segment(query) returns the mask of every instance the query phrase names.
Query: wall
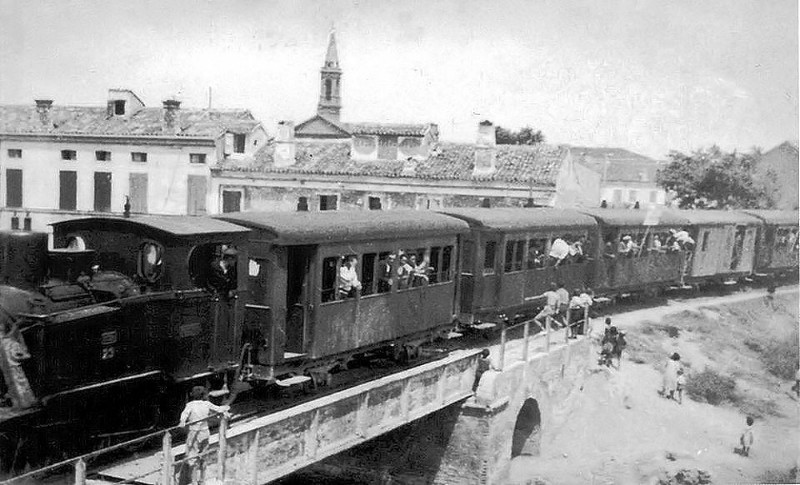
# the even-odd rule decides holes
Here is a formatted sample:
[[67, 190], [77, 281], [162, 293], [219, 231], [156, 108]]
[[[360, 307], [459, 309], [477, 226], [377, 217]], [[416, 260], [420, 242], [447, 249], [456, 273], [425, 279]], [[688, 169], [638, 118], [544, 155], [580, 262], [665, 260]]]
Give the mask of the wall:
[[[111, 189], [111, 212], [122, 213], [126, 195], [130, 194], [129, 173], [148, 173], [148, 212], [156, 214], [185, 214], [187, 209], [187, 179], [189, 175], [197, 175], [209, 178], [210, 168], [215, 162], [215, 148], [211, 146], [183, 146], [133, 145], [114, 143], [75, 143], [67, 140], [57, 142], [41, 141], [4, 141], [0, 153], [0, 204], [5, 205], [7, 189], [5, 171], [9, 168], [23, 169], [23, 209], [18, 209], [4, 209], [0, 219], [0, 228], [9, 228], [11, 214], [16, 210], [22, 218], [26, 209], [31, 209], [35, 228], [42, 229], [60, 215], [73, 215], [94, 211], [94, 172], [112, 172]], [[61, 170], [77, 171], [77, 203], [75, 211], [59, 211], [59, 174]], [[206, 155], [206, 164], [190, 164], [190, 153], [201, 153]], [[94, 153], [98, 150], [111, 151], [111, 161], [97, 161]], [[77, 160], [61, 160], [61, 149], [77, 151]], [[147, 162], [132, 162], [131, 152], [147, 152]], [[22, 159], [8, 159], [8, 149], [22, 149]], [[210, 202], [207, 193], [206, 207]]]
[[[656, 205], [666, 205], [666, 194], [663, 189], [655, 185], [645, 186], [636, 186], [617, 184], [604, 184], [600, 191], [600, 196], [597, 202], [598, 207], [602, 200], [606, 200], [608, 207], [632, 207], [638, 199], [642, 208], [651, 205], [650, 198], [651, 192], [656, 192]], [[618, 189], [621, 194], [621, 202], [615, 202], [614, 193]], [[636, 191], [635, 198], [631, 201], [631, 191]]]
[[243, 211], [296, 211], [299, 197], [308, 197], [309, 210], [319, 210], [319, 195], [338, 195], [340, 210], [360, 210], [368, 208], [367, 196], [381, 197], [382, 209], [436, 209], [448, 207], [479, 207], [484, 199], [488, 198], [492, 207], [520, 207], [525, 205], [531, 195], [537, 205], [552, 205], [554, 194], [551, 190], [533, 190], [519, 187], [511, 188], [486, 184], [450, 184], [427, 181], [396, 179], [369, 179], [360, 181], [354, 177], [348, 178], [284, 179], [276, 174], [275, 179], [256, 177], [234, 177], [212, 173], [211, 191], [216, 202], [208, 211], [222, 212], [222, 192], [226, 190], [237, 190], [243, 193]]
[[598, 173], [580, 164], [574, 162], [572, 154], [570, 154], [564, 159], [556, 181], [556, 188], [555, 207], [595, 206], [599, 196], [600, 176]]

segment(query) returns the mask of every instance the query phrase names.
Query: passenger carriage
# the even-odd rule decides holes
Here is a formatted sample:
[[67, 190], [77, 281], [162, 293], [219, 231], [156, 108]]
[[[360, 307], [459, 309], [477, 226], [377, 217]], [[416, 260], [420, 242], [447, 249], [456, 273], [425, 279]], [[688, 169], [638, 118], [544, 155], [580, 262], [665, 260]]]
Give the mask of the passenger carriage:
[[[413, 353], [421, 342], [447, 331], [452, 325], [458, 289], [455, 281], [458, 239], [469, 228], [463, 221], [432, 212], [399, 210], [382, 212], [251, 212], [228, 214], [217, 217], [251, 229], [246, 306], [248, 330], [263, 335], [258, 349], [252, 349], [252, 369], [257, 377], [270, 381], [288, 372], [304, 372], [316, 377], [347, 361], [354, 354], [393, 344], [395, 349]], [[352, 255], [358, 259], [356, 269], [362, 290], [347, 294], [340, 290], [338, 281], [342, 266]], [[417, 268], [412, 279], [402, 264], [413, 259]]]
[[[597, 224], [593, 218], [572, 210], [547, 208], [504, 208], [492, 209], [476, 208], [472, 209], [446, 209], [443, 213], [467, 222], [471, 229], [461, 248], [461, 277], [460, 317], [464, 324], [496, 319], [497, 315], [506, 312], [531, 310], [542, 305], [544, 293], [552, 283], [563, 283], [570, 293], [574, 288], [584, 288], [591, 285], [597, 248], [594, 242]], [[581, 255], [571, 254], [560, 260], [550, 256], [554, 245], [566, 244], [572, 247], [577, 241], [582, 246]]]
[[[651, 211], [643, 210], [611, 209], [580, 209], [580, 211], [595, 218], [599, 224], [597, 245], [601, 248], [595, 275], [595, 289], [599, 292], [609, 293], [645, 290], [656, 290], [680, 282], [686, 259], [684, 247], [671, 244], [674, 233], [688, 226], [688, 221], [683, 212], [665, 209]], [[629, 237], [634, 250], [621, 252], [620, 245], [624, 246]]]
[[764, 223], [757, 230], [756, 246], [755, 273], [759, 276], [796, 272], [798, 267], [798, 227], [800, 223], [798, 219], [798, 212], [794, 211], [764, 210], [748, 210], [744, 212], [760, 219]]
[[688, 220], [695, 243], [683, 280], [688, 283], [697, 283], [714, 280], [720, 282], [750, 275], [754, 269], [756, 234], [762, 223], [757, 217], [741, 212], [721, 210], [694, 210], [682, 212]]

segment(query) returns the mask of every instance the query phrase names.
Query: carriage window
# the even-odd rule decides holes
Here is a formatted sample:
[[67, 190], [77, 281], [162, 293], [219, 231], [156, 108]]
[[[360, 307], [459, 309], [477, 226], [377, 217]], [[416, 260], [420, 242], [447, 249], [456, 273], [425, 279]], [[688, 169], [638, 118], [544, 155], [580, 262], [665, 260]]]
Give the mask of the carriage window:
[[441, 265], [441, 269], [439, 272], [439, 282], [451, 281], [453, 277], [451, 269], [452, 269], [452, 262], [453, 246], [445, 246], [442, 253]]
[[520, 240], [516, 241], [516, 245], [514, 253], [513, 271], [521, 271], [523, 266], [523, 261], [525, 249], [525, 240]]
[[432, 284], [438, 283], [440, 280], [440, 276], [443, 269], [440, 261], [441, 251], [441, 247], [432, 247], [430, 251], [430, 263], [432, 270], [429, 276], [429, 283]]
[[372, 294], [375, 292], [375, 283], [376, 257], [376, 253], [363, 254], [361, 265], [361, 282], [362, 286], [361, 295], [364, 296]]
[[322, 276], [321, 299], [322, 303], [336, 300], [336, 287], [339, 257], [328, 257], [323, 260], [322, 269]]
[[527, 269], [533, 269], [542, 268], [546, 265], [547, 257], [547, 247], [548, 239], [539, 238], [535, 239], [529, 239], [528, 248]]
[[159, 244], [148, 242], [142, 245], [139, 252], [138, 275], [150, 283], [157, 281], [161, 277], [163, 270], [163, 249]]
[[496, 241], [488, 241], [485, 245], [484, 263], [483, 274], [488, 275], [495, 274]]
[[378, 276], [377, 293], [385, 293], [391, 291], [392, 285], [394, 280], [396, 255], [390, 252], [382, 252], [378, 254], [379, 261], [377, 271]]
[[703, 240], [702, 244], [701, 251], [706, 251], [707, 249], [710, 232], [708, 231], [704, 231], [702, 236]]
[[513, 267], [515, 241], [510, 241], [510, 240], [506, 242], [504, 272], [511, 272]]
[[249, 259], [248, 269], [248, 273], [250, 277], [258, 277], [261, 272], [261, 263], [253, 259]]

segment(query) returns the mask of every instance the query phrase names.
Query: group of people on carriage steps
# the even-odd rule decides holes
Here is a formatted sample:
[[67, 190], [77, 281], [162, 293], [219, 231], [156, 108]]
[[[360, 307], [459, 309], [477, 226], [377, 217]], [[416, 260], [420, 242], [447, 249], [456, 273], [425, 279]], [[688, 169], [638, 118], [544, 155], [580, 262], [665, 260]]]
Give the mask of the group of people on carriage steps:
[[567, 325], [567, 314], [569, 313], [570, 326], [569, 331], [572, 338], [584, 333], [584, 315], [587, 308], [591, 307], [594, 302], [592, 288], [574, 289], [571, 295], [563, 283], [551, 283], [549, 290], [542, 295], [545, 299], [545, 304], [541, 311], [534, 317], [534, 321], [543, 329], [543, 323], [547, 317], [551, 318], [556, 327], [563, 327]]

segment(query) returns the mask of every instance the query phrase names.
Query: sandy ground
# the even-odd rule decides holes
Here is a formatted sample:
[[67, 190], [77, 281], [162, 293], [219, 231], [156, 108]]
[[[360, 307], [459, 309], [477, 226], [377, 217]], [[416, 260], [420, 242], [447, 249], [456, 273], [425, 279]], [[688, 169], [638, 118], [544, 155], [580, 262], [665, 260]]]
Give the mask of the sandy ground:
[[[699, 469], [709, 472], [714, 483], [759, 483], [771, 471], [787, 471], [797, 464], [800, 451], [800, 426], [798, 402], [790, 390], [791, 382], [778, 379], [765, 371], [755, 353], [743, 351], [734, 339], [716, 338], [715, 334], [731, 335], [731, 325], [748, 325], [743, 320], [751, 319], [754, 325], [744, 330], [780, 339], [789, 337], [797, 329], [798, 288], [780, 290], [777, 300], [781, 306], [777, 312], [766, 312], [761, 294], [742, 293], [720, 298], [706, 298], [614, 316], [614, 323], [628, 334], [628, 342], [646, 350], [633, 358], [652, 357], [643, 363], [632, 362], [630, 355], [623, 359], [620, 369], [597, 367], [590, 369], [580, 395], [581, 404], [565, 425], [555, 433], [544, 437], [539, 457], [518, 457], [512, 463], [510, 478], [512, 483], [589, 484], [626, 484], [655, 483], [667, 472], [683, 469]], [[691, 370], [700, 370], [707, 366], [720, 372], [735, 376], [740, 394], [758, 405], [772, 400], [772, 413], [763, 413], [754, 426], [755, 442], [748, 459], [732, 452], [745, 425], [745, 413], [736, 404], [715, 406], [694, 401], [684, 396], [682, 405], [659, 396], [662, 379], [660, 370], [673, 350], [679, 352]], [[676, 339], [653, 329], [676, 320], [676, 312], [686, 327]], [[704, 327], [705, 331], [689, 330], [695, 325]]]

